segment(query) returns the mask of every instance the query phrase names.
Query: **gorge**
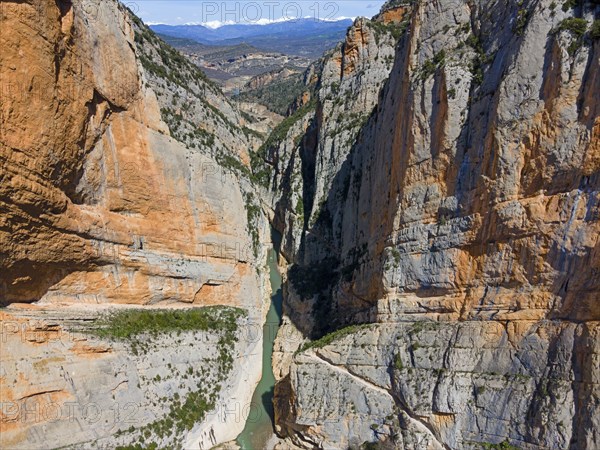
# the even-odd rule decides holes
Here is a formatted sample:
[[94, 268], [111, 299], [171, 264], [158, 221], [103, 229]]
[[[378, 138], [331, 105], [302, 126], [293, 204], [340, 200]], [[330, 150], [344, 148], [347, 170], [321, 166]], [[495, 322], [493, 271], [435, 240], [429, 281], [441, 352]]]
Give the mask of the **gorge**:
[[1, 2], [0, 231], [0, 447], [8, 449], [85, 448], [150, 449], [459, 449], [600, 449], [600, 5], [597, 0], [389, 0], [373, 19], [356, 18], [343, 41], [309, 66], [286, 116], [267, 136], [253, 127], [253, 118], [215, 85], [193, 63], [162, 40], [118, 0], [10, 0]]

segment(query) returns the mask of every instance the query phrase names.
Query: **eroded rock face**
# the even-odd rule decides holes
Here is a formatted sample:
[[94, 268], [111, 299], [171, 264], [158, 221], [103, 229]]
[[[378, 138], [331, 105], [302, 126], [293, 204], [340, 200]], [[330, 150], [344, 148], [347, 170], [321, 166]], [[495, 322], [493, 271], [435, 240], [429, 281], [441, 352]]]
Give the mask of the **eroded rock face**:
[[[240, 295], [243, 290], [256, 294], [258, 286], [250, 264], [254, 261], [241, 189], [235, 177], [198, 151], [187, 148], [170, 137], [153, 90], [146, 88], [146, 75], [137, 58], [141, 50], [135, 46], [131, 19], [116, 2], [99, 2], [84, 8], [81, 4], [43, 2], [39, 5], [20, 3], [3, 4], [3, 23], [15, 32], [3, 35], [3, 78], [11, 90], [3, 100], [2, 255], [2, 302], [31, 301], [142, 303], [177, 301], [202, 303], [203, 287], [223, 286], [229, 280], [235, 281], [219, 295], [216, 289], [206, 289], [222, 301], [243, 302], [258, 295]], [[238, 131], [238, 149], [248, 144], [243, 134]], [[218, 118], [205, 120], [218, 127]]]
[[[134, 385], [147, 369], [170, 379], [170, 383], [158, 389], [169, 402], [176, 391], [185, 402], [185, 389], [176, 387], [178, 376], [162, 366], [179, 364], [182, 372], [211, 362], [203, 357], [220, 351], [216, 342], [205, 348], [203, 341], [212, 337], [188, 334], [179, 341], [164, 337], [147, 366], [127, 346], [103, 342], [97, 351], [82, 340], [63, 345], [53, 342], [31, 343], [4, 339], [5, 325], [17, 321], [27, 327], [51, 311], [54, 325], [65, 330], [69, 308], [79, 308], [78, 320], [90, 320], [114, 304], [158, 307], [223, 305], [246, 309], [249, 318], [238, 325], [243, 333], [261, 326], [266, 310], [268, 284], [263, 269], [266, 252], [261, 243], [268, 225], [251, 194], [253, 187], [241, 176], [254, 141], [237, 125], [240, 117], [225, 97], [187, 60], [162, 43], [117, 0], [3, 2], [2, 3], [2, 19], [1, 50], [2, 103], [0, 157], [0, 303], [13, 311], [2, 318], [2, 398], [21, 408], [32, 398], [81, 402], [87, 399], [105, 409], [113, 400], [109, 387], [121, 390], [116, 401], [121, 407], [129, 400], [144, 410], [144, 417], [131, 426], [137, 429], [167, 413], [166, 407], [149, 404], [143, 387]], [[12, 420], [2, 411], [2, 446], [30, 449], [64, 445], [128, 444], [127, 439], [113, 436], [125, 424], [119, 420], [111, 426], [83, 424], [77, 432], [69, 433], [73, 421], [62, 415], [57, 422]], [[261, 346], [260, 340], [239, 340], [229, 382], [222, 384], [219, 394], [245, 405], [250, 399], [260, 373]], [[159, 445], [211, 445], [235, 438], [245, 423], [239, 416], [198, 423], [162, 441]], [[15, 303], [35, 303], [22, 318]], [[34, 362], [45, 370], [29, 370]]]
[[2, 397], [1, 426], [3, 448], [30, 450], [52, 448], [112, 448], [131, 445], [189, 448], [210, 448], [217, 443], [236, 438], [237, 425], [244, 423], [241, 406], [236, 410], [231, 405], [245, 405], [248, 401], [245, 386], [255, 386], [256, 376], [253, 368], [262, 355], [260, 339], [248, 339], [248, 318], [241, 316], [226, 324], [235, 328], [231, 333], [223, 329], [167, 332], [158, 334], [150, 333], [123, 340], [97, 336], [93, 331], [107, 310], [72, 307], [39, 309], [22, 308], [0, 313], [2, 347], [11, 351], [2, 353], [1, 393]]
[[294, 260], [301, 247], [301, 235], [306, 226], [314, 222], [335, 175], [351, 149], [362, 126], [373, 111], [378, 99], [379, 92], [392, 67], [395, 41], [392, 31], [394, 27], [391, 22], [378, 22], [360, 18], [349, 28], [345, 41], [314, 64], [304, 74], [306, 90], [292, 105], [293, 114], [284, 121], [263, 147], [264, 157], [272, 166], [272, 177], [270, 187], [273, 193], [271, 203], [275, 212], [274, 225], [283, 234], [282, 251], [288, 260]]
[[[507, 441], [521, 448], [598, 448], [600, 441], [598, 422], [599, 388], [600, 252], [599, 106], [594, 93], [598, 90], [599, 44], [587, 35], [581, 40], [559, 24], [576, 14], [590, 27], [598, 7], [591, 2], [566, 12], [548, 2], [481, 2], [418, 2], [410, 12], [410, 23], [399, 41], [392, 70], [375, 109], [347, 156], [334, 165], [330, 187], [304, 186], [305, 191], [323, 192], [307, 227], [297, 232], [303, 248], [293, 259], [298, 269], [289, 271], [285, 320], [296, 333], [295, 345], [282, 338], [278, 412], [279, 431], [299, 445], [335, 448], [373, 442], [403, 448], [468, 448]], [[293, 355], [300, 337], [316, 337], [346, 324], [367, 322], [374, 325]], [[316, 149], [315, 161], [327, 161], [328, 155]], [[311, 285], [302, 281], [308, 275], [316, 282]]]

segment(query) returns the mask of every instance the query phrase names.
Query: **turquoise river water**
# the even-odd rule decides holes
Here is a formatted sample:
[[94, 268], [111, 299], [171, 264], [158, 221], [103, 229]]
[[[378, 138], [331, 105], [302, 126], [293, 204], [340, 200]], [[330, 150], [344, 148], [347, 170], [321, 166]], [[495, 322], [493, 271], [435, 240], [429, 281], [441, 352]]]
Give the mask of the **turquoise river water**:
[[237, 442], [243, 450], [261, 450], [265, 449], [267, 442], [274, 432], [273, 417], [274, 419], [273, 398], [275, 380], [272, 368], [272, 358], [275, 338], [281, 321], [282, 311], [282, 294], [281, 287], [282, 279], [278, 269], [276, 249], [269, 251], [268, 262], [270, 273], [270, 280], [272, 291], [271, 303], [263, 329], [263, 344], [262, 377], [253, 395], [244, 431], [237, 437]]

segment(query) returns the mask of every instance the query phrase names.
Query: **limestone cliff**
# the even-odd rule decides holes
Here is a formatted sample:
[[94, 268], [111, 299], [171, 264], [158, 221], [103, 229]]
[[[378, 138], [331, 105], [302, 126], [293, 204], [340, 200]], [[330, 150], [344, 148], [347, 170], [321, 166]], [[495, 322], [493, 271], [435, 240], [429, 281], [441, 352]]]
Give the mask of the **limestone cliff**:
[[[309, 130], [299, 140], [297, 164], [306, 218], [298, 223], [282, 219], [290, 266], [276, 364], [280, 379], [276, 388], [278, 432], [303, 448], [468, 448], [595, 449], [600, 447], [600, 326], [600, 157], [598, 3], [589, 1], [558, 4], [549, 0], [499, 1], [438, 0], [414, 2], [402, 12], [409, 18], [395, 51], [393, 66], [372, 113], [342, 153], [323, 144], [328, 139]], [[319, 129], [333, 127], [331, 118], [317, 105]], [[350, 110], [355, 103], [342, 99], [341, 110]], [[322, 338], [297, 350], [304, 339]], [[282, 216], [294, 212], [288, 204]], [[388, 2], [390, 7], [410, 2]]]
[[370, 20], [360, 17], [347, 32], [346, 39], [307, 70], [304, 75], [305, 90], [291, 105], [291, 114], [277, 127], [258, 151], [259, 164], [253, 165], [272, 192], [271, 203], [275, 213], [274, 226], [283, 233], [282, 253], [291, 261], [301, 246], [300, 233], [313, 221], [326, 194], [330, 189], [335, 174], [346, 157], [362, 126], [366, 121], [377, 103], [379, 92], [392, 67], [395, 42], [399, 25], [396, 21]]
[[[142, 428], [163, 419], [176, 393], [183, 405], [194, 394], [192, 387], [217, 387], [215, 377], [194, 378], [199, 365], [215, 371], [207, 357], [222, 352], [239, 355], [222, 375], [230, 378], [214, 394], [246, 404], [260, 376], [260, 364], [251, 364], [252, 358], [260, 360], [261, 342], [242, 338], [233, 348], [201, 343], [219, 336], [204, 329], [202, 340], [189, 332], [179, 340], [159, 335], [157, 349], [150, 358], [128, 358], [128, 345], [105, 338], [97, 345], [88, 345], [78, 325], [68, 344], [23, 341], [18, 330], [50, 326], [71, 333], [68, 318], [75, 313], [74, 324], [96, 319], [117, 304], [144, 307], [220, 305], [245, 309], [247, 317], [239, 323], [239, 335], [262, 322], [266, 309], [265, 250], [261, 244], [267, 225], [251, 186], [248, 150], [257, 144], [253, 135], [239, 126], [241, 116], [229, 102], [190, 62], [157, 38], [117, 0], [2, 1], [0, 46], [2, 91], [0, 126], [0, 305], [11, 305], [2, 315], [2, 402], [9, 402], [20, 414], [1, 413], [2, 447], [31, 449], [63, 445], [84, 446], [126, 444], [143, 432], [146, 438], [161, 446], [182, 443], [210, 445], [234, 438], [244, 425], [239, 417], [204, 423], [190, 423], [171, 436]], [[133, 432], [117, 438], [116, 432], [124, 430], [120, 419], [108, 427], [64, 416], [36, 418], [21, 415], [32, 399], [92, 403], [103, 409], [129, 401], [145, 412], [131, 425]], [[163, 392], [165, 399], [143, 396], [155, 391], [135, 382], [145, 376], [169, 378], [157, 392]], [[191, 368], [190, 382], [176, 383]], [[78, 432], [68, 433], [74, 419], [79, 425]], [[24, 310], [15, 303], [36, 303]]]

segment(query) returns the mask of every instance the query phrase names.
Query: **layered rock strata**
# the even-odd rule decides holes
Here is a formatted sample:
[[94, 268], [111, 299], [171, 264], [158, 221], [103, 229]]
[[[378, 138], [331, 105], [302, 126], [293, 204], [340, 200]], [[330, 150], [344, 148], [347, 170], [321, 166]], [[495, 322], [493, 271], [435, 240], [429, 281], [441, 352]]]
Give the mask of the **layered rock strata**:
[[[303, 138], [299, 154], [314, 148], [315, 169], [302, 160], [302, 200], [310, 206], [302, 226], [286, 223], [285, 233], [299, 243], [292, 254], [279, 347], [279, 382], [276, 388], [278, 432], [303, 448], [333, 448], [378, 445], [382, 448], [477, 448], [498, 445], [530, 449], [554, 448], [593, 449], [600, 445], [599, 406], [600, 232], [600, 123], [597, 96], [599, 75], [598, 6], [593, 2], [566, 2], [564, 8], [551, 1], [498, 2], [478, 1], [413, 2], [395, 54], [393, 67], [373, 113], [340, 160], [331, 161], [321, 145], [307, 145], [309, 133]], [[324, 337], [296, 352], [303, 340]], [[368, 324], [361, 328], [342, 328], [351, 324]]]

